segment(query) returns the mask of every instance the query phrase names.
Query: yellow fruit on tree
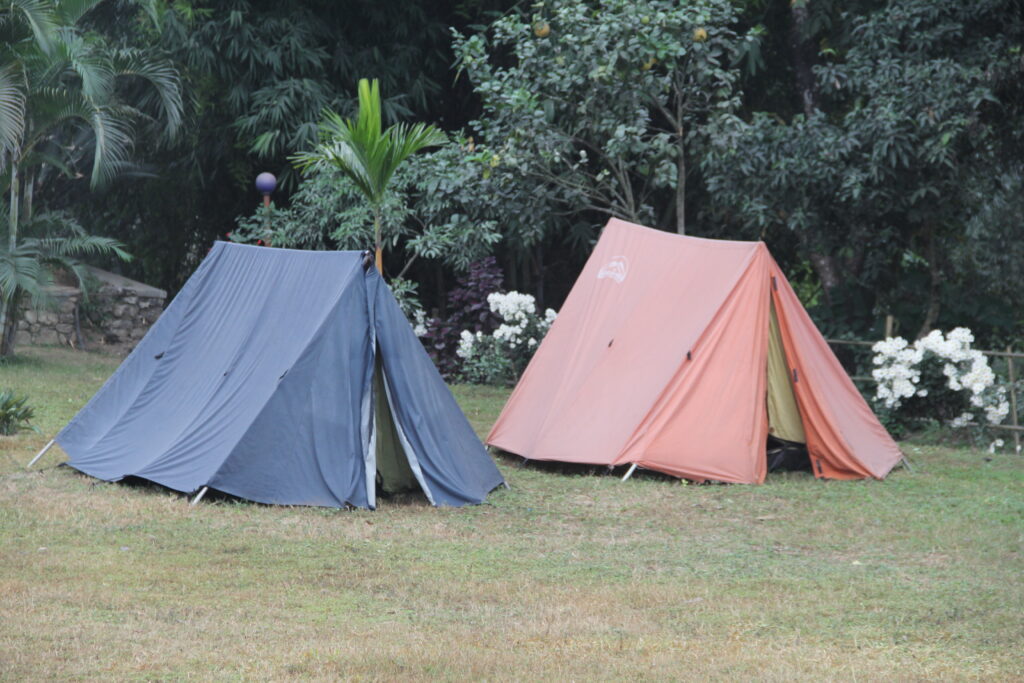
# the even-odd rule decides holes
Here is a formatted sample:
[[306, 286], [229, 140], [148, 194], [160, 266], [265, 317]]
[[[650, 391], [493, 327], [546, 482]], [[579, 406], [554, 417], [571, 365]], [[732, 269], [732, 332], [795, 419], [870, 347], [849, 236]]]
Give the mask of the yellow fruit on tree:
[[708, 37], [708, 33], [706, 29], [702, 28], [698, 28], [693, 31], [693, 40], [696, 42], [705, 42]]
[[538, 20], [533, 23], [533, 30], [536, 36], [540, 38], [547, 37], [550, 33], [550, 25], [546, 21]]

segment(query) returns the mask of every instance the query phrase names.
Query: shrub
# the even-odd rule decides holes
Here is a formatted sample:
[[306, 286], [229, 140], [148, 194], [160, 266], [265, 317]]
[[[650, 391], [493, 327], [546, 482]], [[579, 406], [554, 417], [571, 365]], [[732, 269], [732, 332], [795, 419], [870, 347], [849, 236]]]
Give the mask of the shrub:
[[[983, 353], [970, 347], [974, 336], [968, 328], [956, 328], [945, 335], [937, 330], [911, 344], [900, 336], [877, 342], [871, 349], [875, 352], [873, 376], [877, 384], [874, 400], [877, 410], [888, 426], [896, 431], [904, 431], [914, 422], [937, 420], [955, 429], [961, 429], [970, 425], [983, 427], [979, 434], [984, 434], [984, 426], [1001, 424], [1010, 410], [1005, 387], [996, 384], [996, 377]], [[991, 443], [993, 448], [1001, 446], [1001, 439]]]
[[24, 430], [32, 430], [39, 431], [29, 423], [34, 415], [34, 409], [27, 404], [28, 396], [17, 397], [13, 391], [8, 389], [0, 391], [0, 435], [12, 435]]
[[487, 257], [470, 265], [466, 273], [458, 279], [458, 286], [450, 291], [447, 298], [448, 316], [426, 320], [418, 319], [413, 322], [425, 327], [425, 333], [420, 335], [425, 347], [444, 377], [449, 378], [458, 378], [461, 359], [455, 354], [460, 342], [460, 331], [467, 330], [474, 332], [489, 333], [497, 327], [500, 321], [487, 302], [487, 293], [501, 290], [503, 276], [494, 257]]
[[534, 296], [513, 291], [506, 293], [492, 292], [487, 298], [489, 309], [501, 319], [501, 324], [489, 334], [479, 331], [462, 330], [456, 355], [463, 361], [459, 370], [460, 378], [471, 383], [501, 385], [513, 385], [525, 369], [536, 349], [556, 317], [554, 309], [547, 309], [543, 317], [537, 314]]

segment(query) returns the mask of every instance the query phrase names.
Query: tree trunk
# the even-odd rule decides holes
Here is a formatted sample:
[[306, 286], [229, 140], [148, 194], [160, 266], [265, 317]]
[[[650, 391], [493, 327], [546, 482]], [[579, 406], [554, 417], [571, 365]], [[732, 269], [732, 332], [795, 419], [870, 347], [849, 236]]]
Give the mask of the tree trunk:
[[678, 234], [682, 235], [686, 234], [685, 229], [685, 200], [686, 178], [686, 169], [683, 131], [679, 130], [679, 144], [677, 166], [677, 182], [675, 202], [676, 208], [676, 230]]
[[826, 303], [831, 303], [831, 292], [840, 285], [840, 277], [833, 257], [826, 253], [814, 251], [809, 254], [809, 261], [817, 274], [821, 283], [823, 296], [825, 297]]
[[14, 161], [12, 154], [10, 177], [10, 203], [9, 226], [9, 249], [12, 253], [17, 246], [17, 242], [19, 221], [19, 198], [20, 200], [18, 164]]
[[[17, 247], [19, 216], [19, 181], [18, 166], [12, 153], [10, 159], [11, 164], [10, 177], [10, 195], [9, 238], [8, 245], [13, 265], [13, 253]], [[0, 296], [0, 357], [5, 357], [13, 353], [13, 334], [9, 345], [7, 332], [9, 327], [16, 324], [16, 318], [12, 308], [9, 304], [16, 301], [19, 295], [16, 288], [12, 296], [12, 302], [5, 302]]]
[[545, 294], [544, 281], [545, 271], [543, 255], [543, 246], [540, 241], [535, 245], [534, 252], [534, 269], [536, 286], [535, 287], [538, 309], [543, 309], [545, 301]]
[[381, 222], [380, 211], [376, 206], [374, 209], [374, 225], [375, 247], [375, 261], [376, 267], [379, 273], [383, 275], [382, 260]]
[[928, 236], [928, 257], [930, 276], [930, 282], [928, 304], [922, 325], [917, 334], [918, 339], [925, 337], [931, 332], [938, 319], [941, 308], [940, 292], [941, 278], [941, 271], [938, 263], [935, 245], [934, 227], [929, 227], [927, 232]]
[[2, 327], [0, 327], [0, 358], [8, 358], [14, 356], [15, 344], [15, 338], [18, 322], [18, 318], [17, 311], [21, 297], [20, 292], [15, 292], [11, 299], [2, 306], [4, 315]]
[[791, 3], [790, 49], [797, 90], [800, 96], [802, 108], [806, 116], [810, 117], [817, 107], [816, 83], [811, 67], [813, 56], [805, 39], [808, 20], [808, 9], [803, 3]]
[[23, 216], [26, 221], [30, 221], [33, 215], [33, 203], [34, 185], [35, 173], [29, 173], [24, 182], [24, 187], [23, 191], [24, 195], [24, 205]]

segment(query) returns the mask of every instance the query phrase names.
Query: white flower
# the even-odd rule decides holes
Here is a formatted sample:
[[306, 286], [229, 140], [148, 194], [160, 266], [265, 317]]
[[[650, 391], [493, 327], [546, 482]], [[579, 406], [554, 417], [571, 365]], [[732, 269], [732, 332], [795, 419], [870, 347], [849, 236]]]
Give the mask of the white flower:
[[963, 344], [970, 344], [975, 340], [969, 328], [959, 327], [950, 331], [947, 336], [947, 339], [954, 340]]
[[463, 330], [460, 334], [460, 341], [455, 353], [461, 358], [468, 359], [472, 357], [474, 349], [474, 347], [478, 337], [468, 330]]
[[973, 414], [968, 412], [964, 412], [959, 416], [951, 421], [950, 424], [953, 428], [961, 428], [967, 425], [974, 418]]
[[1009, 406], [1008, 402], [1004, 401], [996, 405], [985, 406], [986, 420], [991, 424], [1001, 424], [1009, 412]]
[[428, 331], [426, 325], [426, 316], [423, 310], [416, 310], [414, 316], [414, 327], [413, 325], [414, 334], [418, 337], [422, 337], [426, 335]]
[[525, 323], [530, 315], [536, 312], [535, 298], [531, 295], [513, 291], [505, 293], [491, 293], [487, 298], [491, 311], [497, 314], [506, 322]]

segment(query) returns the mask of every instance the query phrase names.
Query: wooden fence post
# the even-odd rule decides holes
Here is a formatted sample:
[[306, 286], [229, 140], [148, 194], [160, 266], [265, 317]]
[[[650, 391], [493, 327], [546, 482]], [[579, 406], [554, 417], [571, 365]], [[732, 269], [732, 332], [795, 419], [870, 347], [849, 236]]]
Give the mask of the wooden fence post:
[[[1007, 362], [1010, 390], [1012, 427], [1016, 428], [1019, 427], [1017, 408], [1016, 388], [1015, 383], [1016, 379], [1015, 375], [1014, 360], [1011, 347], [1006, 348], [1007, 354]], [[1020, 432], [1017, 428], [1013, 430], [1014, 437], [1015, 453], [1021, 454], [1021, 441]]]

